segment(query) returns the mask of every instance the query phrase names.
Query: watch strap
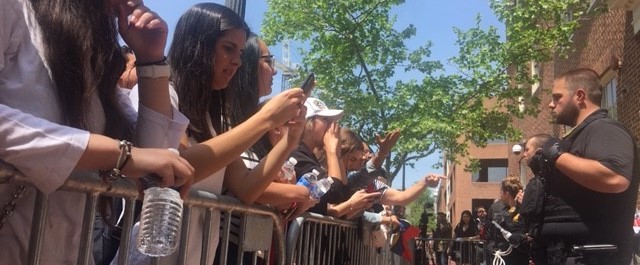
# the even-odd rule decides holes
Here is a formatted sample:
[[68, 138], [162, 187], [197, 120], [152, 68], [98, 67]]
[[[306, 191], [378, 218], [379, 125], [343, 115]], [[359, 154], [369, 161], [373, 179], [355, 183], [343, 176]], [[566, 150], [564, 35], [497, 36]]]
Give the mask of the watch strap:
[[156, 64], [155, 64], [153, 65], [137, 66], [136, 68], [137, 76], [140, 78], [152, 78], [165, 77], [169, 77], [170, 73], [169, 65], [165, 64], [160, 65]]

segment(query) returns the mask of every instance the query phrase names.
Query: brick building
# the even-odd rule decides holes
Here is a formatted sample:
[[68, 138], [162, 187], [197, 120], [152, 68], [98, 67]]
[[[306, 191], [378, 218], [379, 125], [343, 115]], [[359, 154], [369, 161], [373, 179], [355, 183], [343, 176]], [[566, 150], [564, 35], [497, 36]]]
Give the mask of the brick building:
[[[592, 0], [592, 7], [580, 22], [580, 26], [573, 35], [574, 50], [565, 58], [555, 58], [552, 62], [540, 63], [532, 63], [531, 68], [541, 79], [540, 84], [531, 86], [531, 92], [540, 98], [540, 111], [537, 117], [529, 117], [513, 121], [514, 125], [522, 130], [525, 138], [538, 133], [546, 133], [558, 136], [565, 132], [565, 128], [553, 124], [547, 104], [551, 101], [550, 90], [555, 76], [572, 69], [583, 67], [591, 68], [600, 74], [602, 83], [605, 88], [602, 107], [609, 109], [611, 115], [629, 128], [636, 138], [640, 140], [640, 33], [640, 0], [614, 0], [602, 1]], [[485, 148], [470, 148], [470, 155], [481, 160], [482, 170], [478, 173], [472, 174], [463, 170], [466, 161], [462, 161], [461, 165], [445, 164], [445, 172], [451, 180], [441, 187], [436, 201], [438, 210], [450, 213], [450, 219], [454, 225], [458, 222], [462, 211], [475, 209], [478, 205], [486, 205], [499, 196], [499, 186], [501, 179], [496, 179], [500, 173], [504, 176], [510, 174], [519, 175], [524, 182], [530, 172], [519, 156], [512, 154], [511, 147], [518, 143], [495, 142], [490, 144]], [[605, 9], [597, 9], [604, 6], [608, 7]]]

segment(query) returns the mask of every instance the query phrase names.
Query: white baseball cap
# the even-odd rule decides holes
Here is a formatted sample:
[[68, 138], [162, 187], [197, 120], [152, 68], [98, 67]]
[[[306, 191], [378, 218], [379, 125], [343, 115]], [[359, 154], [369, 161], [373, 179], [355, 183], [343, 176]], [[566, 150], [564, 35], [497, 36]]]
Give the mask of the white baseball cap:
[[343, 110], [329, 109], [325, 104], [325, 103], [316, 98], [310, 97], [306, 99], [304, 105], [306, 106], [307, 110], [305, 118], [308, 119], [312, 118], [316, 116], [338, 118], [343, 114]]

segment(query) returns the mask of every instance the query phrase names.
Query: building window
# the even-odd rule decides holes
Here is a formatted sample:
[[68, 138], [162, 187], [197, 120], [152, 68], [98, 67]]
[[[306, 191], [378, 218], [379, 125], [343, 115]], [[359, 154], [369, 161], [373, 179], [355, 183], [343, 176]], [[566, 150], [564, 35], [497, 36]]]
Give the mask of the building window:
[[528, 172], [529, 168], [527, 164], [526, 159], [522, 159], [519, 161], [520, 171], [520, 178], [521, 182], [526, 184], [528, 182], [527, 179]]
[[500, 182], [507, 176], [508, 166], [508, 159], [480, 159], [480, 168], [478, 172], [472, 172], [472, 182]]
[[601, 107], [608, 110], [608, 114], [611, 119], [617, 120], [617, 99], [616, 95], [617, 87], [617, 83], [616, 78], [612, 78], [604, 87], [603, 95], [602, 96]]

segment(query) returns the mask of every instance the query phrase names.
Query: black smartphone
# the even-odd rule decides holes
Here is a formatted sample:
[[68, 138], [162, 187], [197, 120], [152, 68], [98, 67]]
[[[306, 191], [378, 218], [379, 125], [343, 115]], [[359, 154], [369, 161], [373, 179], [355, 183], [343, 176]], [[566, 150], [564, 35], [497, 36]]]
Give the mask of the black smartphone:
[[314, 86], [315, 81], [315, 77], [314, 73], [310, 73], [305, 79], [301, 86], [300, 86], [306, 96], [310, 96], [312, 90]]

